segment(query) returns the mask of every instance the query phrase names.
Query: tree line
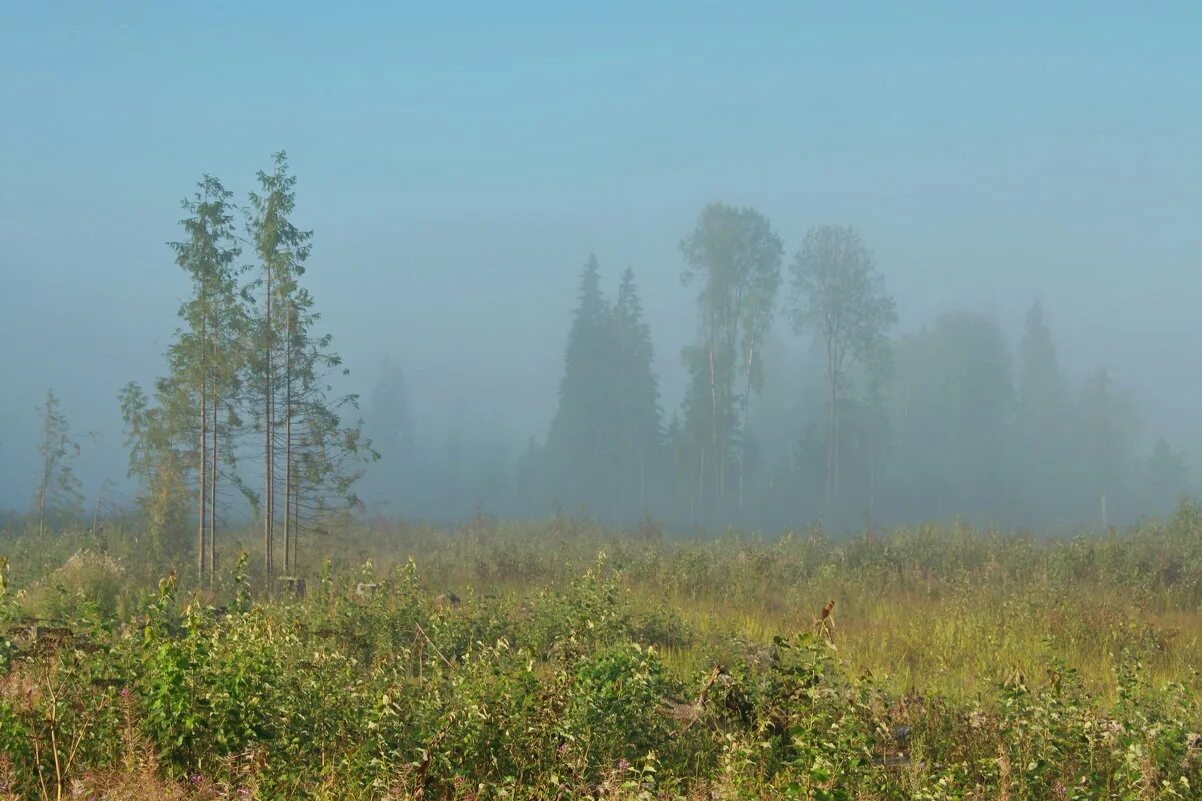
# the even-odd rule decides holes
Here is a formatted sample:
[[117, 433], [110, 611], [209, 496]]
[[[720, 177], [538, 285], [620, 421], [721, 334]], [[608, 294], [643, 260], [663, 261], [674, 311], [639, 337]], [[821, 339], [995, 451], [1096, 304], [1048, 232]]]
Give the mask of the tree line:
[[[1160, 438], [1147, 453], [1132, 396], [1100, 368], [1075, 388], [1062, 370], [1041, 302], [1032, 304], [1015, 354], [993, 315], [951, 310], [914, 333], [897, 334], [897, 308], [869, 247], [852, 227], [823, 225], [811, 227], [790, 259], [767, 218], [755, 209], [709, 204], [681, 242], [682, 287], [693, 292], [698, 314], [697, 339], [681, 353], [689, 378], [680, 408], [666, 413], [661, 404], [653, 347], [633, 271], [622, 272], [613, 301], [604, 296], [602, 267], [590, 255], [581, 270], [556, 407], [544, 440], [517, 452], [479, 441], [488, 458], [472, 460], [467, 448], [418, 442], [403, 373], [392, 364], [373, 397], [367, 422], [374, 441], [395, 443], [368, 472], [364, 493], [399, 512], [419, 517], [463, 517], [475, 503], [502, 515], [539, 515], [555, 510], [629, 524], [648, 517], [678, 525], [780, 527], [819, 521], [840, 530], [958, 517], [985, 524], [1028, 526], [1110, 525], [1169, 510], [1190, 490], [1184, 455]], [[783, 357], [777, 319], [795, 336], [804, 359]]]
[[[441, 442], [417, 425], [401, 367], [387, 364], [371, 397], [366, 425], [357, 419], [358, 396], [335, 391], [333, 377], [345, 371], [304, 281], [314, 234], [293, 224], [296, 178], [279, 152], [240, 205], [219, 180], [206, 174], [182, 205], [181, 237], [169, 246], [191, 286], [165, 357], [166, 374], [147, 388], [130, 381], [119, 394], [130, 468], [151, 546], [159, 554], [193, 554], [198, 578], [211, 580], [219, 562], [222, 529], [249, 512], [261, 530], [265, 577], [295, 573], [299, 538], [338, 514], [364, 510], [361, 494], [378, 515], [453, 520], [479, 512], [515, 517], [559, 512], [630, 524], [648, 518], [678, 526], [779, 528], [818, 521], [839, 530], [953, 518], [1010, 526], [1125, 522], [1143, 513], [1165, 511], [1190, 489], [1184, 456], [1161, 438], [1145, 453], [1135, 404], [1102, 368], [1075, 387], [1063, 372], [1041, 303], [1031, 305], [1016, 353], [991, 314], [949, 311], [915, 332], [897, 334], [897, 308], [868, 245], [852, 227], [812, 226], [790, 257], [767, 217], [753, 209], [710, 203], [681, 241], [682, 285], [698, 309], [696, 338], [680, 355], [689, 377], [679, 409], [664, 411], [650, 330], [633, 269], [620, 274], [612, 300], [605, 295], [603, 267], [590, 255], [581, 269], [555, 411], [545, 435], [517, 451], [490, 426], [450, 431]], [[79, 447], [52, 391], [42, 405], [41, 470], [33, 505], [41, 531], [49, 520], [83, 517], [79, 483], [69, 466]], [[780, 346], [782, 328], [794, 335], [803, 359]]]

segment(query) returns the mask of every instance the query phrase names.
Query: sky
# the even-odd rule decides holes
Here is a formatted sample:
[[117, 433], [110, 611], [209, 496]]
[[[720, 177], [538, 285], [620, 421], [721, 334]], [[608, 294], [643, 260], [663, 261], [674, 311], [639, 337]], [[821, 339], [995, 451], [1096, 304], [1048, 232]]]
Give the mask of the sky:
[[1202, 314], [1202, 3], [1176, 3], [325, 3], [0, 3], [0, 507], [24, 507], [35, 486], [37, 402], [54, 387], [84, 447], [78, 466], [88, 491], [125, 473], [116, 392], [125, 382], [158, 376], [187, 285], [165, 243], [179, 236], [180, 203], [203, 173], [217, 175], [242, 198], [275, 150], [286, 149], [299, 179], [296, 222], [316, 232], [308, 282], [357, 388], [366, 395], [385, 356], [403, 365], [422, 427], [500, 425], [518, 441], [544, 432], [551, 413], [580, 265], [595, 252], [613, 291], [621, 269], [633, 267], [643, 291], [669, 410], [683, 391], [680, 350], [696, 332], [694, 294], [680, 286], [679, 242], [709, 201], [754, 206], [769, 217], [791, 255], [815, 223], [853, 224], [861, 231], [898, 302], [903, 331], [956, 307], [991, 311], [1013, 335], [1033, 298], [1044, 300], [1067, 373], [1077, 378], [1104, 364], [1139, 397], [1147, 428], [1202, 452]]

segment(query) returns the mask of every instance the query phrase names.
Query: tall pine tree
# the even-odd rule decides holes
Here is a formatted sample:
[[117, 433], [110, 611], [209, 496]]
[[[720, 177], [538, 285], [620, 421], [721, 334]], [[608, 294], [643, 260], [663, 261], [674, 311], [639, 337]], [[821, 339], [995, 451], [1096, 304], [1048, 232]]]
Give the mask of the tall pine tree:
[[198, 184], [196, 193], [181, 204], [188, 215], [181, 223], [187, 237], [170, 245], [175, 252], [177, 265], [189, 275], [193, 292], [178, 311], [183, 324], [168, 352], [173, 390], [183, 394], [179, 400], [192, 408], [194, 424], [180, 432], [197, 443], [189, 453], [189, 462], [196, 476], [197, 516], [197, 538], [196, 559], [198, 579], [204, 579], [207, 558], [211, 568], [215, 550], [216, 489], [220, 443], [219, 408], [231, 397], [239, 359], [237, 345], [240, 337], [241, 309], [238, 298], [235, 262], [240, 252], [235, 240], [232, 195], [216, 178], [206, 175]]
[[574, 312], [564, 359], [564, 374], [560, 383], [558, 407], [549, 430], [545, 455], [549, 490], [552, 502], [570, 507], [584, 506], [592, 513], [605, 512], [616, 485], [617, 421], [613, 400], [615, 395], [614, 374], [617, 350], [612, 310], [602, 295], [600, 287], [600, 267], [595, 257], [590, 255], [581, 272], [578, 304]]
[[654, 475], [660, 459], [661, 429], [658, 382], [653, 365], [653, 349], [649, 328], [645, 321], [633, 270], [628, 268], [622, 275], [613, 314], [614, 336], [616, 352], [614, 384], [618, 441], [617, 467], [618, 511], [629, 520], [632, 512], [647, 513], [648, 477]]
[[251, 217], [247, 228], [258, 260], [259, 277], [254, 286], [258, 291], [259, 304], [256, 316], [252, 358], [248, 364], [253, 401], [251, 409], [262, 437], [263, 476], [261, 493], [258, 502], [263, 531], [264, 576], [269, 585], [275, 572], [274, 547], [277, 484], [280, 479], [280, 468], [277, 462], [286, 437], [291, 443], [290, 418], [280, 426], [280, 405], [291, 406], [284, 374], [291, 370], [287, 361], [294, 351], [292, 325], [296, 315], [291, 303], [310, 251], [312, 232], [300, 230], [288, 219], [295, 207], [295, 177], [289, 173], [286, 154], [282, 151], [273, 155], [273, 172], [258, 171], [259, 190], [250, 194]]
[[259, 507], [263, 528], [264, 578], [270, 583], [276, 571], [274, 556], [277, 513], [282, 517], [285, 573], [294, 569], [296, 542], [303, 525], [339, 505], [359, 503], [351, 488], [361, 473], [357, 462], [375, 456], [358, 424], [346, 425], [341, 417], [346, 409], [357, 409], [357, 395], [335, 396], [328, 376], [342, 365], [340, 356], [331, 350], [331, 336], [314, 334], [312, 328], [320, 319], [309, 291], [300, 285], [311, 250], [312, 232], [299, 229], [289, 219], [295, 209], [296, 177], [289, 172], [286, 154], [281, 151], [273, 155], [273, 171], [258, 173], [259, 190], [250, 194], [251, 216], [248, 227], [258, 260], [259, 278], [250, 289], [261, 299], [254, 318], [253, 357], [246, 363], [252, 410], [263, 438], [263, 479]]

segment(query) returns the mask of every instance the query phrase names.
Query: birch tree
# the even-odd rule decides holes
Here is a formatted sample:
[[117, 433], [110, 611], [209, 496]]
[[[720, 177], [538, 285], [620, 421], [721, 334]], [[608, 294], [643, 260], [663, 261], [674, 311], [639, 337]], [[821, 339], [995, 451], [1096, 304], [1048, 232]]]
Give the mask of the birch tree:
[[838, 403], [852, 368], [858, 363], [879, 353], [885, 344], [887, 331], [896, 321], [895, 303], [885, 290], [870, 253], [853, 228], [827, 225], [811, 228], [791, 266], [793, 298], [791, 313], [796, 333], [811, 331], [820, 339], [824, 350], [827, 395], [826, 494], [829, 506], [838, 490], [839, 474], [839, 428]]
[[152, 407], [143, 388], [135, 382], [129, 382], [119, 393], [119, 402], [124, 424], [125, 442], [129, 455], [127, 476], [138, 481], [139, 491], [136, 500], [145, 515], [152, 549], [157, 557], [176, 552], [186, 538], [189, 497], [187, 482], [188, 458], [179, 448], [181, 422], [180, 417], [191, 414], [191, 409], [162, 395], [172, 392], [170, 381], [165, 379], [157, 383], [158, 403]]
[[737, 458], [741, 476], [745, 459], [739, 444], [739, 429], [746, 419], [751, 396], [758, 390], [763, 340], [770, 323], [779, 282], [783, 247], [766, 217], [754, 210], [712, 203], [703, 210], [693, 231], [679, 245], [687, 265], [681, 279], [685, 286], [699, 286], [700, 342], [685, 353], [693, 384], [688, 393], [686, 426], [697, 430], [697, 440], [705, 443], [699, 453], [699, 494], [704, 495], [708, 486], [713, 486], [719, 508], [724, 504], [731, 458]]

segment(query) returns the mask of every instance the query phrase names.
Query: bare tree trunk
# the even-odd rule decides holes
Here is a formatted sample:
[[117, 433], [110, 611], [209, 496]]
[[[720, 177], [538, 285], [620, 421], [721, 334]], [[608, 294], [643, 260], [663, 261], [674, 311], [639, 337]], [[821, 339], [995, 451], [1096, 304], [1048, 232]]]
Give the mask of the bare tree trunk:
[[840, 484], [840, 443], [838, 399], [838, 386], [836, 385], [831, 397], [832, 439], [833, 454], [832, 461], [832, 480], [833, 496], [837, 499], [839, 494]]
[[293, 557], [291, 532], [293, 527], [292, 510], [293, 476], [292, 453], [292, 435], [291, 431], [293, 410], [292, 405], [292, 387], [293, 313], [291, 309], [287, 310], [288, 317], [285, 374], [285, 488], [284, 529], [284, 570], [287, 575], [291, 575]]
[[274, 451], [272, 409], [273, 404], [272, 387], [273, 354], [272, 331], [272, 291], [271, 270], [269, 265], [266, 270], [266, 292], [264, 326], [265, 331], [264, 407], [264, 486], [263, 513], [264, 537], [263, 537], [265, 580], [267, 586], [270, 591], [272, 571], [272, 542], [274, 509], [273, 504], [273, 492], [274, 474], [273, 455]]
[[99, 512], [101, 505], [104, 492], [108, 482], [107, 477], [102, 483], [97, 495], [91, 527], [91, 533], [94, 537], [97, 533], [98, 525]]
[[205, 373], [205, 361], [203, 355], [204, 328], [202, 322], [202, 343], [200, 405], [200, 436], [198, 492], [199, 508], [197, 558], [198, 582], [203, 583], [205, 575], [205, 562], [207, 523], [208, 499], [207, 495], [208, 447], [207, 383]]
[[749, 406], [752, 375], [752, 368], [754, 357], [754, 344], [749, 348], [746, 367], [745, 393], [743, 397], [742, 434], [742, 441], [739, 466], [738, 495], [738, 505], [741, 512], [744, 507], [744, 490], [746, 459], [747, 428], [749, 416]]
[[292, 489], [292, 525], [290, 567], [291, 570], [290, 575], [296, 575], [297, 571], [298, 549], [300, 515], [299, 514], [299, 493], [300, 489], [299, 482], [294, 479]]
[[[718, 421], [718, 393], [713, 338], [711, 334], [708, 350], [711, 393], [711, 403], [712, 407], [711, 414], [712, 444], [717, 455], [719, 448]], [[704, 458], [703, 450], [702, 473], [702, 481], [705, 481]], [[703, 500], [702, 505], [703, 510], [705, 505]]]
[[39, 489], [39, 499], [38, 503], [39, 511], [39, 537], [44, 536], [44, 528], [46, 499], [50, 469], [50, 463], [49, 454], [43, 456], [43, 463], [42, 480]]
[[645, 472], [645, 453], [640, 446], [640, 503], [641, 511], [646, 514]]
[[837, 434], [836, 429], [837, 424], [835, 411], [836, 397], [835, 376], [829, 361], [829, 348], [828, 350], [828, 369], [827, 373], [828, 395], [827, 465], [826, 490], [828, 510], [833, 500], [835, 489], [835, 463], [836, 459], [835, 442]]
[[205, 573], [208, 497], [207, 473], [208, 469], [208, 413], [208, 402], [207, 391], [208, 387], [207, 332], [207, 288], [203, 280], [200, 289], [200, 299], [199, 365], [200, 371], [199, 416], [198, 507], [197, 573], [198, 583], [203, 584]]
[[868, 532], [874, 531], [875, 525], [875, 503], [877, 462], [878, 456], [877, 452], [878, 440], [876, 427], [877, 422], [874, 416], [871, 422], [870, 434], [869, 457], [868, 496]]
[[628, 477], [625, 472], [628, 467], [627, 463], [631, 454], [626, 425], [626, 399], [628, 391], [624, 366], [626, 357], [625, 329], [623, 325], [619, 330], [619, 371], [617, 379], [617, 395], [621, 400], [618, 409], [618, 457], [614, 462], [614, 487], [616, 491], [611, 497], [611, 503], [616, 503], [624, 512], [626, 497], [627, 481]]
[[213, 440], [211, 454], [210, 487], [209, 491], [210, 499], [209, 526], [209, 582], [211, 587], [215, 582], [216, 560], [215, 540], [217, 521], [216, 507], [217, 503], [218, 447], [219, 438], [218, 433], [218, 398], [215, 393], [212, 402], [212, 431]]
[[[724, 371], [720, 385], [721, 407], [725, 413], [729, 409], [733, 414], [732, 399], [733, 365], [736, 351], [735, 346], [735, 328], [731, 321], [730, 301], [725, 301], [722, 310], [722, 329], [724, 337]], [[731, 438], [730, 420], [724, 418], [720, 443], [717, 453], [716, 475], [718, 504], [715, 517], [726, 512], [725, 501], [725, 482], [727, 462], [730, 450]], [[740, 300], [735, 299], [735, 309], [741, 305]]]

